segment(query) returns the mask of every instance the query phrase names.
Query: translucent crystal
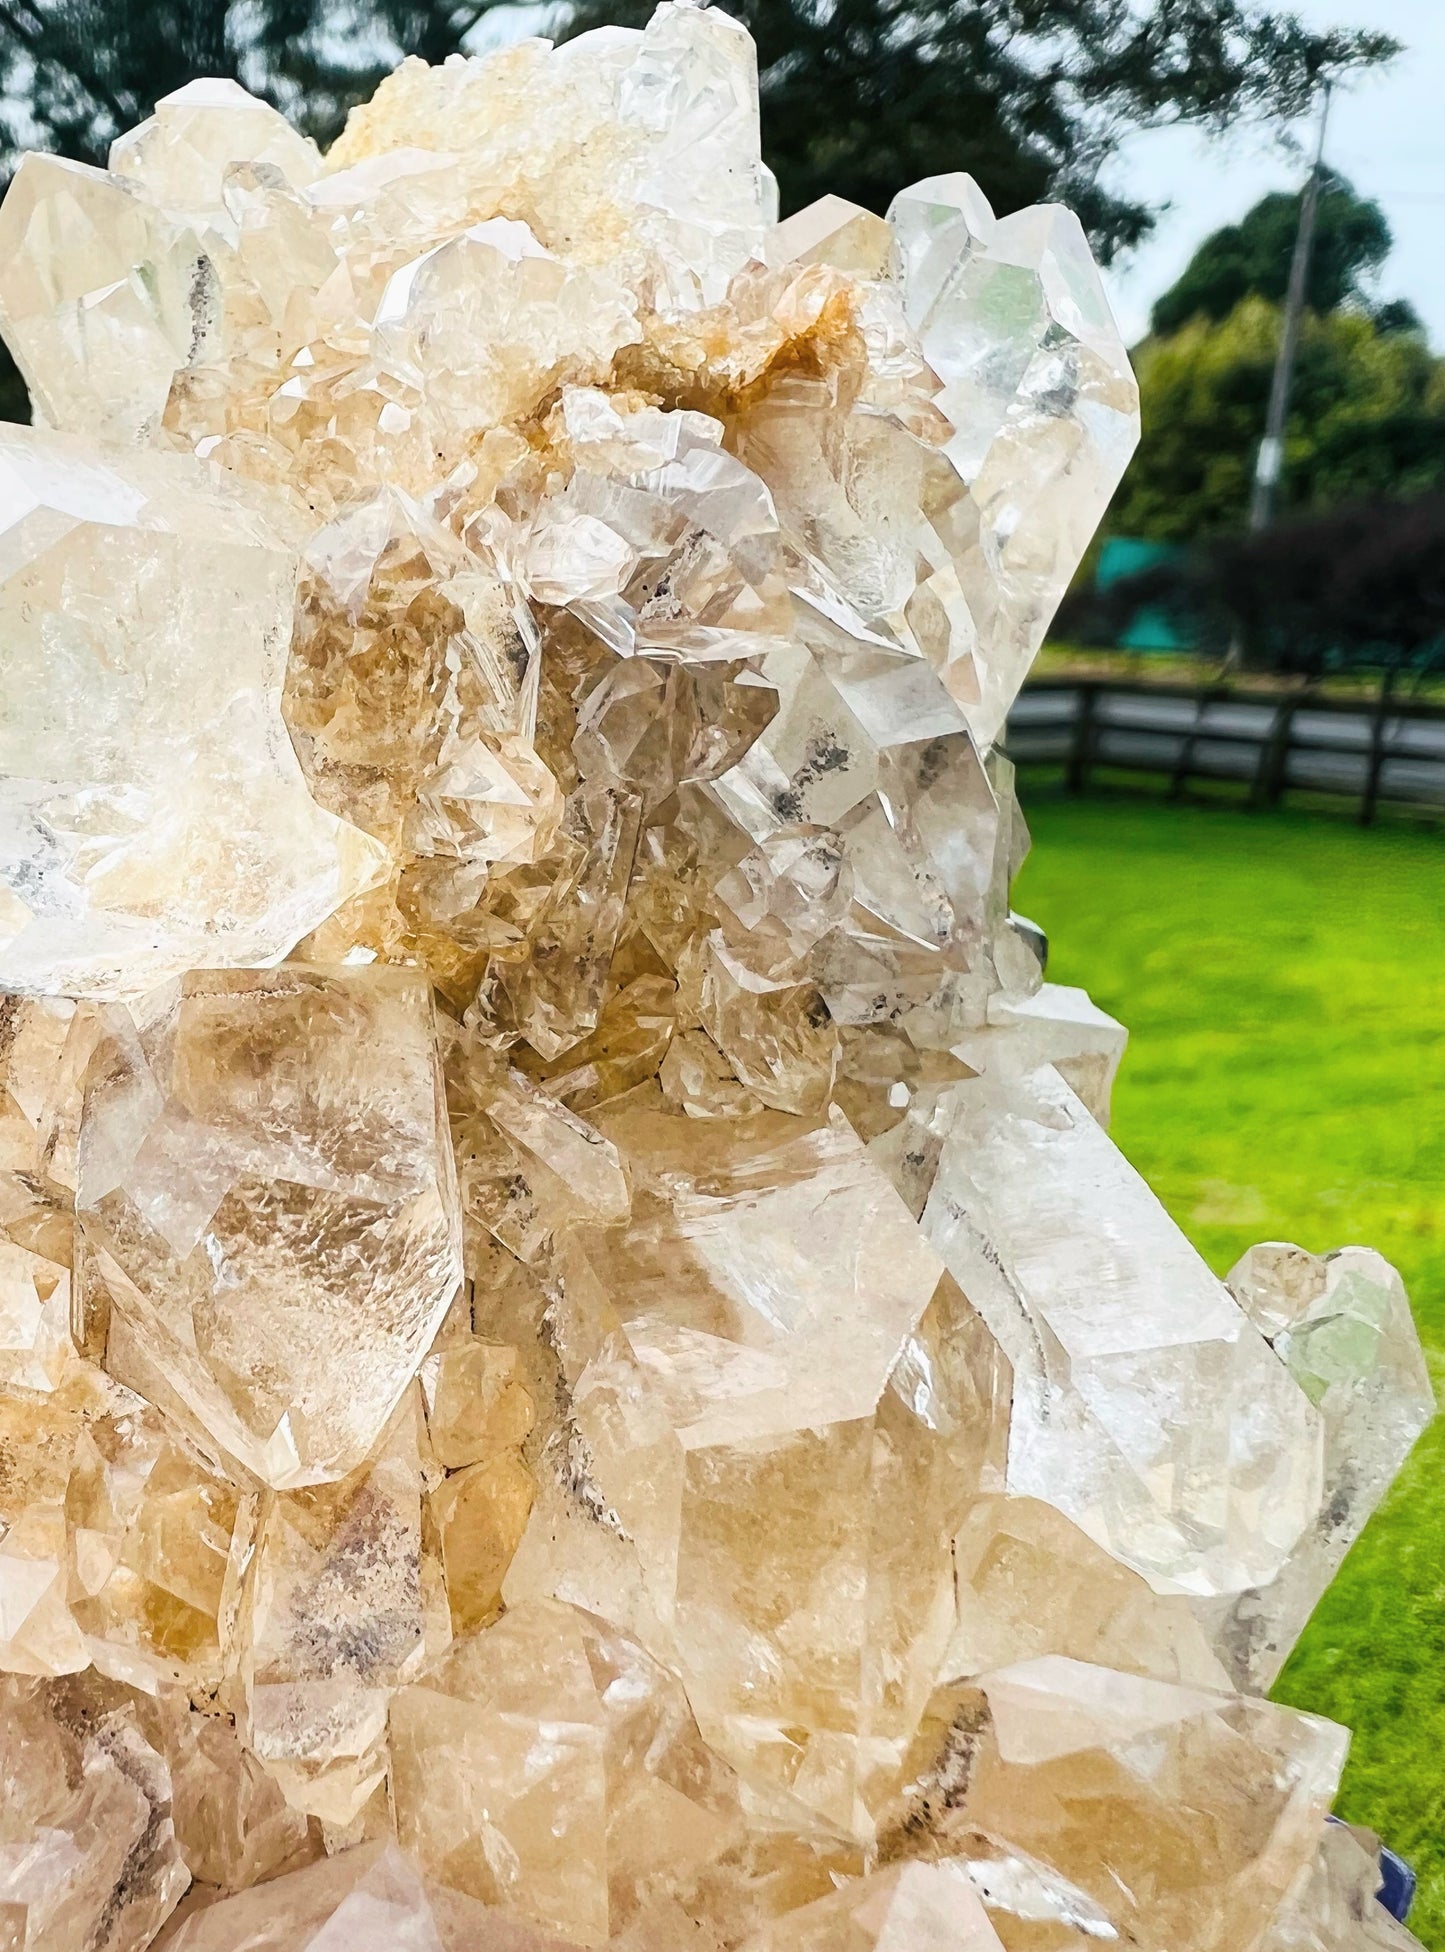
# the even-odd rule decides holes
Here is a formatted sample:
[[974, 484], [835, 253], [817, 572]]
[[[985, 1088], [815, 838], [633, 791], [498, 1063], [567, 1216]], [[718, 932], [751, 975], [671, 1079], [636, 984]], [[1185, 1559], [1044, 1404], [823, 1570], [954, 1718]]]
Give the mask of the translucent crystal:
[[1420, 1941], [1385, 1908], [1378, 1897], [1381, 1881], [1377, 1840], [1333, 1820], [1322, 1827], [1318, 1849], [1306, 1882], [1287, 1898], [1260, 1944], [1260, 1952], [1414, 1952]]
[[950, 1682], [1051, 1653], [1164, 1681], [1223, 1689], [1230, 1683], [1184, 1598], [1155, 1594], [1146, 1581], [1113, 1558], [1054, 1507], [1031, 1498], [989, 1496], [975, 1502], [954, 1540], [957, 1620], [940, 1672]]
[[280, 693], [295, 574], [294, 523], [286, 508], [205, 463], [152, 455], [94, 457], [70, 440], [22, 428], [0, 428], [0, 518], [7, 539], [0, 590], [0, 624], [9, 652], [0, 724], [0, 983], [11, 989], [114, 997], [138, 992], [196, 966], [272, 960], [376, 873], [381, 850], [311, 802], [280, 719]]
[[350, 1952], [568, 1952], [560, 1941], [530, 1930], [446, 1888], [426, 1883], [394, 1844], [380, 1843], [353, 1849], [215, 1904], [187, 1921], [168, 1943], [169, 1952], [286, 1952], [326, 1952], [343, 1941]]
[[87, 165], [52, 155], [25, 156], [0, 207], [0, 329], [26, 381], [38, 423], [126, 444], [149, 439], [160, 426], [174, 374], [206, 340], [215, 279], [199, 243], [120, 180]]
[[530, 744], [535, 730], [539, 646], [527, 607], [493, 568], [400, 491], [387, 488], [357, 503], [313, 535], [306, 552], [284, 701], [285, 717], [311, 789], [324, 807], [372, 835], [388, 849], [397, 871], [388, 895], [393, 917], [372, 939], [373, 949], [417, 948], [444, 978], [455, 964], [457, 937], [466, 951], [469, 918], [493, 863], [532, 863], [544, 855], [563, 818], [562, 794]]
[[732, 1775], [703, 1747], [678, 1682], [629, 1639], [575, 1608], [535, 1600], [510, 1610], [490, 1631], [459, 1641], [423, 1682], [400, 1692], [392, 1710], [393, 1787], [399, 1835], [428, 1873], [488, 1903], [504, 1904], [584, 1945], [601, 1945], [638, 1909], [650, 1878], [682, 1878], [717, 1855], [738, 1823]]
[[955, 556], [962, 589], [987, 650], [949, 678], [981, 744], [992, 743], [1138, 439], [1138, 402], [1129, 362], [1079, 220], [1060, 206], [1036, 206], [996, 221], [980, 188], [966, 175], [929, 178], [896, 196], [888, 214], [898, 243], [904, 309], [926, 360], [944, 383], [937, 402], [955, 429], [945, 451], [968, 492], [970, 544]]
[[[559, 1253], [566, 1303], [556, 1325], [598, 1521], [620, 1530], [634, 1548], [653, 1645], [675, 1663], [706, 1739], [753, 1781], [780, 1786], [845, 1830], [870, 1830], [869, 1800], [915, 1729], [953, 1623], [951, 1540], [971, 1495], [996, 1471], [1006, 1419], [1007, 1375], [996, 1348], [845, 1121], [689, 1121], [631, 1108], [600, 1120], [632, 1174], [631, 1229], [575, 1228]], [[588, 1576], [564, 1542], [549, 1556], [539, 1541], [524, 1580], [580, 1599]], [[586, 1602], [603, 1615], [627, 1604], [625, 1592], [591, 1591]]]
[[70, 1269], [0, 1238], [0, 1383], [41, 1391], [51, 1389], [60, 1381], [71, 1353], [70, 1322]]
[[1004, 994], [989, 1000], [989, 1029], [966, 1034], [953, 1049], [980, 1069], [989, 1067], [991, 1051], [1004, 1062], [1029, 1066], [1052, 1064], [1102, 1127], [1108, 1128], [1112, 1089], [1127, 1041], [1127, 1031], [1078, 988], [1045, 982], [1035, 994], [1023, 996]]
[[627, 282], [668, 304], [687, 307], [720, 299], [733, 272], [755, 254], [776, 207], [776, 188], [760, 160], [755, 51], [744, 29], [724, 14], [667, 5], [643, 33], [607, 27], [557, 47], [528, 40], [492, 55], [433, 68], [409, 60], [351, 118], [329, 161], [349, 166], [411, 145], [448, 152], [473, 222], [504, 214], [526, 222], [543, 245], [581, 262], [611, 263]]
[[232, 80], [208, 78], [194, 81], [160, 99], [152, 116], [114, 141], [108, 159], [110, 171], [133, 185], [156, 204], [204, 221], [222, 212], [227, 173], [238, 163], [258, 164], [272, 169], [296, 189], [307, 187], [321, 173], [322, 161], [314, 145], [294, 131], [284, 117]]
[[999, 1938], [964, 1866], [946, 1861], [899, 1864], [844, 1885], [834, 1894], [792, 1911], [746, 1942], [746, 1952], [832, 1952], [845, 1946], [853, 1952], [993, 1952], [1001, 1952]]
[[1158, 1682], [1051, 1656], [997, 1672], [956, 1693], [951, 1723], [936, 1754], [917, 1779], [911, 1810], [914, 1843], [950, 1856], [954, 1832], [978, 1831], [1003, 1839], [1092, 1900], [1105, 1922], [1086, 1934], [1164, 1952], [1234, 1952], [1256, 1942], [1283, 1899], [1303, 1878], [1316, 1850], [1319, 1824], [1336, 1786], [1348, 1738], [1335, 1725], [1252, 1699]]
[[178, 1679], [201, 1688], [220, 1680], [220, 1598], [237, 1508], [237, 1491], [171, 1430], [151, 1406], [86, 1363], [71, 1357], [57, 1386], [41, 1394], [12, 1386], [0, 1395], [0, 1667], [28, 1675], [76, 1672], [92, 1661], [104, 1672], [149, 1688]]
[[621, 288], [596, 271], [570, 267], [540, 245], [526, 224], [499, 217], [473, 227], [395, 272], [384, 290], [373, 324], [373, 344], [379, 365], [416, 390], [423, 423], [439, 456], [448, 444], [531, 413], [563, 379], [584, 382], [604, 375], [618, 349], [640, 337], [632, 302]]
[[186, 1888], [189, 1875], [177, 1849], [170, 1811], [170, 1782], [164, 1762], [142, 1736], [133, 1714], [85, 1676], [49, 1683], [0, 1675], [0, 1918], [11, 1946], [55, 1952], [143, 1952]]
[[[458, 1216], [428, 987], [411, 973], [376, 968], [328, 973], [292, 966], [269, 972], [198, 974], [131, 1011], [114, 1009], [92, 1078], [81, 1136], [80, 1213], [89, 1276], [109, 1307], [108, 1365], [223, 1456], [277, 1489], [338, 1479], [365, 1459], [418, 1367], [461, 1278]], [[363, 1106], [357, 1100], [362, 1065], [369, 1079]]]
[[1324, 1425], [1324, 1471], [1319, 1505], [1299, 1543], [1272, 1581], [1229, 1600], [1197, 1607], [1220, 1654], [1239, 1684], [1262, 1691], [1270, 1686], [1334, 1573], [1435, 1411], [1434, 1393], [1402, 1281], [1395, 1269], [1370, 1249], [1347, 1247], [1321, 1258], [1284, 1243], [1265, 1243], [1251, 1249], [1228, 1275], [1230, 1288], [1317, 1410]]
[[373, 1457], [337, 1483], [268, 1495], [261, 1504], [237, 1620], [238, 1675], [244, 1694], [242, 1736], [293, 1806], [343, 1828], [358, 1816], [387, 1773], [385, 1734], [390, 1691], [416, 1674], [427, 1656], [448, 1638], [445, 1621], [437, 1617], [438, 1581], [424, 1559], [418, 1405], [412, 1393], [398, 1411]]
[[721, 448], [725, 427], [703, 414], [643, 409], [621, 412], [604, 394], [578, 387], [563, 392], [563, 431], [578, 464], [564, 491], [541, 502], [516, 564], [523, 583], [538, 601], [569, 608], [617, 653], [655, 652], [704, 659], [759, 655], [786, 633], [790, 606], [779, 571], [780, 539], [770, 498], [762, 481]]
[[1054, 1069], [999, 1066], [952, 1089], [940, 1164], [922, 1221], [925, 1232], [993, 1331], [1015, 1368], [1008, 1488], [1053, 1503], [1110, 1552], [1164, 1593], [1235, 1594], [1275, 1578], [1320, 1506], [1324, 1426], [1309, 1398]]
[[516, 1348], [472, 1339], [443, 1347], [427, 1358], [421, 1371], [432, 1450], [438, 1461], [450, 1470], [482, 1461], [502, 1451], [520, 1446], [532, 1428], [536, 1408], [525, 1384], [523, 1366]]
[[152, 1702], [142, 1701], [137, 1709], [149, 1738], [166, 1759], [171, 1773], [173, 1822], [183, 1859], [198, 1888], [208, 1896], [244, 1889], [306, 1863], [321, 1852], [319, 1841], [313, 1840], [306, 1817], [289, 1807], [276, 1783], [241, 1740], [229, 1715], [193, 1710], [182, 1695], [164, 1691]]
[[[75, 1155], [83, 1078], [97, 1035], [97, 1016], [63, 998], [0, 996], [0, 1170], [8, 1184], [23, 1180], [37, 1191], [44, 1184], [58, 1200], [75, 1188]], [[3, 1221], [9, 1231], [13, 1223], [7, 1212]]]

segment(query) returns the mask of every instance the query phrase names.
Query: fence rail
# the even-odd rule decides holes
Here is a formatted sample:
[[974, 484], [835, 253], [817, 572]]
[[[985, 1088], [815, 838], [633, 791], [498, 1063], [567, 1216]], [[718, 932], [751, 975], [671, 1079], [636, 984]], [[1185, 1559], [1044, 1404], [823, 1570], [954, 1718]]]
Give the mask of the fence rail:
[[1172, 795], [1182, 795], [1192, 783], [1233, 783], [1253, 805], [1278, 805], [1292, 790], [1353, 799], [1358, 818], [1368, 825], [1382, 803], [1445, 810], [1445, 706], [1397, 703], [1385, 697], [1374, 705], [1327, 699], [1297, 691], [1275, 694], [1105, 679], [1047, 679], [1028, 685], [1015, 702], [1005, 734], [1006, 753], [1018, 765], [1059, 765], [1067, 789], [1079, 794], [1101, 770], [1164, 777]]

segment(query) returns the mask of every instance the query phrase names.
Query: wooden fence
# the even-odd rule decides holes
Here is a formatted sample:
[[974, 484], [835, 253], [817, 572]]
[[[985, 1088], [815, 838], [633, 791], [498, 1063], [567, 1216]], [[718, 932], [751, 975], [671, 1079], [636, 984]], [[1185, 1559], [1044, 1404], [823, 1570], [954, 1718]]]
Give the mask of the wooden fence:
[[1277, 806], [1291, 791], [1350, 799], [1361, 822], [1370, 823], [1383, 803], [1445, 811], [1445, 706], [1400, 703], [1383, 696], [1375, 705], [1323, 698], [1298, 691], [1274, 693], [1103, 679], [1042, 679], [1024, 688], [1010, 715], [1003, 744], [1015, 764], [1060, 766], [1067, 790], [1082, 793], [1099, 774], [1124, 772], [1166, 780], [1172, 796], [1182, 796], [1193, 783], [1232, 784], [1251, 805]]

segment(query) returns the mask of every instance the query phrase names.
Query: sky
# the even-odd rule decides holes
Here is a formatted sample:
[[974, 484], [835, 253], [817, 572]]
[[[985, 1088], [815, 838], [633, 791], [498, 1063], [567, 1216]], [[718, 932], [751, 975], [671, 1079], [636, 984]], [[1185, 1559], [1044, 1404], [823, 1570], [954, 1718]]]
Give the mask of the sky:
[[[1330, 117], [1325, 159], [1383, 207], [1396, 244], [1379, 280], [1379, 295], [1413, 302], [1437, 348], [1445, 352], [1445, 0], [1287, 0], [1288, 8], [1313, 26], [1358, 25], [1385, 31], [1406, 45], [1391, 67], [1336, 91]], [[1286, 154], [1259, 132], [1241, 132], [1212, 141], [1186, 131], [1162, 130], [1132, 138], [1118, 163], [1122, 182], [1149, 185], [1151, 197], [1171, 204], [1150, 240], [1104, 276], [1127, 342], [1144, 335], [1151, 301], [1173, 282], [1200, 242], [1216, 228], [1237, 220], [1266, 192], [1299, 187], [1307, 159]], [[1294, 131], [1302, 144], [1312, 144], [1312, 130], [1304, 125]]]

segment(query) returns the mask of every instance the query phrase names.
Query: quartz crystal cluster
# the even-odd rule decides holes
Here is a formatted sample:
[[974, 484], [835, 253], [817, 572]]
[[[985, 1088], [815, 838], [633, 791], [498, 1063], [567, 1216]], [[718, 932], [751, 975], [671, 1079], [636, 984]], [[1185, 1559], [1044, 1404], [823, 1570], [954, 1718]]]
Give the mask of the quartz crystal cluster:
[[885, 218], [830, 198], [781, 222], [759, 143], [753, 46], [725, 14], [664, 3], [649, 25], [397, 71], [325, 156], [232, 82], [195, 81], [114, 146], [108, 171], [29, 156], [0, 209], [0, 322], [33, 396], [36, 424], [0, 432], [0, 1942], [18, 1952], [521, 1952], [610, 1945], [620, 1952], [1354, 1952], [1413, 1943], [1374, 1902], [1371, 1845], [1326, 1824], [1346, 1737], [1262, 1692], [1433, 1407], [1403, 1289], [1376, 1255], [1263, 1246], [1216, 1280], [1106, 1136], [1122, 1030], [1078, 992], [1049, 985], [1008, 892], [1026, 842], [999, 737], [1008, 707], [1133, 446], [1136, 391], [1079, 224], [1057, 207], [997, 217], [966, 177], [905, 189]]

